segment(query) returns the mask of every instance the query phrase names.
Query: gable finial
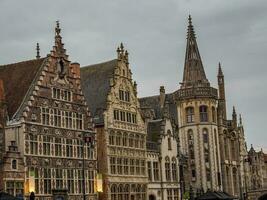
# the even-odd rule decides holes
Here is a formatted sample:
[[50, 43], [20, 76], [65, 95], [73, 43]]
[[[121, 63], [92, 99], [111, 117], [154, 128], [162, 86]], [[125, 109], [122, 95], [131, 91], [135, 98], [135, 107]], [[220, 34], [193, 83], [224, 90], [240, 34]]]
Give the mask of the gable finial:
[[36, 53], [36, 59], [40, 59], [40, 50], [39, 43], [37, 43], [36, 46], [36, 51], [37, 55]]
[[61, 30], [60, 28], [60, 24], [58, 19], [56, 22], [56, 26], [55, 31], [56, 35], [59, 35]]

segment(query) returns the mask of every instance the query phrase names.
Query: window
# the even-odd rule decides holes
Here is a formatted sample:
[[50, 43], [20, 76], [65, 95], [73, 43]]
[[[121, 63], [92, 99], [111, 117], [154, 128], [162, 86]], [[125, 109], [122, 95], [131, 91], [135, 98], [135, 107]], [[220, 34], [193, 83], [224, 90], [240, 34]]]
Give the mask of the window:
[[192, 168], [191, 173], [192, 178], [196, 178], [196, 171], [197, 170], [193, 169]]
[[123, 166], [122, 165], [122, 158], [117, 158], [117, 174], [122, 175]]
[[61, 111], [57, 109], [54, 109], [54, 126], [61, 127]]
[[15, 159], [13, 160], [12, 161], [11, 166], [13, 170], [16, 170], [17, 168], [17, 160]]
[[124, 170], [124, 174], [128, 175], [129, 171], [129, 167], [128, 158], [124, 158], [123, 160]]
[[31, 133], [30, 138], [30, 154], [35, 155], [39, 154], [38, 153], [38, 146], [37, 135], [32, 135]]
[[173, 198], [174, 200], [178, 200], [179, 198], [178, 193], [178, 189], [173, 189]]
[[114, 132], [110, 132], [109, 139], [109, 144], [111, 145], [115, 145], [115, 137]]
[[89, 194], [93, 194], [94, 192], [94, 171], [93, 170], [89, 170], [88, 173], [88, 180], [89, 190]]
[[111, 200], [117, 200], [117, 187], [114, 183], [111, 187]]
[[72, 112], [66, 111], [64, 113], [63, 123], [64, 121], [64, 126], [62, 127], [68, 128], [72, 128]]
[[84, 176], [83, 175], [83, 171], [81, 170], [77, 170], [78, 174], [78, 193], [82, 193], [83, 191], [83, 180]]
[[135, 160], [134, 159], [130, 159], [130, 174], [133, 175], [134, 175], [135, 171]]
[[123, 142], [122, 140], [123, 144], [121, 145], [126, 146], [127, 146], [127, 143], [128, 137], [127, 133], [124, 133], [123, 136]]
[[172, 200], [172, 189], [167, 189], [167, 200]]
[[119, 99], [123, 101], [124, 101], [125, 97], [124, 99], [124, 91], [123, 90], [119, 90]]
[[125, 101], [130, 102], [130, 92], [129, 91], [125, 91]]
[[43, 155], [45, 155], [50, 156], [51, 152], [51, 144], [53, 141], [51, 136], [44, 135], [43, 138]]
[[129, 141], [129, 147], [133, 147], [134, 143], [134, 135], [132, 134], [130, 134]]
[[168, 138], [168, 150], [172, 150], [171, 139], [170, 135]]
[[52, 98], [60, 100], [68, 101], [72, 101], [72, 93], [70, 91], [66, 90], [59, 89], [57, 88], [53, 88], [52, 91]]
[[120, 111], [120, 119], [121, 121], [125, 121], [125, 112], [124, 111]]
[[200, 106], [199, 108], [200, 118], [200, 122], [207, 122], [208, 121], [208, 117], [207, 106]]
[[216, 122], [216, 112], [215, 107], [212, 107], [212, 122]]
[[110, 157], [110, 164], [111, 174], [116, 174], [116, 158], [114, 157]]
[[44, 194], [51, 194], [51, 169], [49, 168], [44, 168]]
[[194, 121], [194, 108], [193, 107], [190, 107], [186, 108], [186, 122], [189, 123], [193, 123]]
[[169, 157], [166, 157], [165, 160], [165, 170], [166, 180], [169, 181], [171, 180], [170, 167], [170, 161]]
[[50, 125], [50, 119], [49, 108], [41, 108], [41, 114], [42, 112], [41, 116], [42, 116], [41, 120], [42, 124], [46, 125]]
[[114, 120], [120, 120], [119, 113], [119, 111], [118, 110], [114, 110]]
[[55, 138], [55, 156], [62, 156], [62, 138]]
[[73, 157], [73, 148], [72, 139], [67, 139], [66, 142], [66, 156], [69, 157]]
[[130, 92], [128, 91], [119, 90], [119, 99], [122, 101], [130, 102]]
[[77, 139], [77, 157], [79, 158], [83, 158], [83, 141], [78, 139]]
[[236, 156], [235, 147], [235, 140], [233, 139], [231, 139], [231, 152], [232, 160], [236, 160]]
[[145, 160], [141, 160], [141, 175], [145, 175], [145, 169], [146, 171], [145, 166]]
[[140, 138], [139, 140], [140, 136], [137, 134], [136, 133], [135, 140], [135, 148], [139, 148], [139, 142]]
[[59, 169], [57, 168], [55, 169], [56, 173], [56, 178], [55, 176], [56, 180], [56, 188], [63, 188], [63, 169]]
[[70, 193], [74, 193], [74, 171], [72, 169], [68, 169], [67, 172], [67, 182], [68, 192]]
[[158, 181], [159, 179], [159, 166], [158, 162], [153, 162], [153, 167], [154, 181]]
[[136, 165], [136, 174], [139, 175], [140, 175], [140, 160], [136, 159], [135, 163]]
[[148, 177], [149, 181], [152, 181], [152, 169], [151, 166], [152, 168], [151, 163], [149, 160], [147, 163], [148, 173]]
[[84, 129], [83, 128], [83, 114], [77, 113], [76, 114], [76, 118], [77, 116], [76, 121], [76, 128], [80, 130]]
[[176, 159], [174, 156], [172, 159], [172, 175], [173, 181], [178, 181], [177, 174], [177, 168]]
[[117, 133], [116, 136], [116, 144], [117, 146], [121, 146], [121, 140], [122, 138], [121, 133]]

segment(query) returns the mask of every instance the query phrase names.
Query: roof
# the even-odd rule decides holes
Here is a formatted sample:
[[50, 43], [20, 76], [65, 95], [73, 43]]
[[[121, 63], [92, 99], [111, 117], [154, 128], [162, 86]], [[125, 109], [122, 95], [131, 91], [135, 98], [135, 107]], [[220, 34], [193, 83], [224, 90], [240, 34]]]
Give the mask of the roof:
[[106, 108], [107, 100], [107, 96], [110, 90], [110, 80], [113, 76], [114, 74], [114, 70], [117, 65], [117, 59], [115, 59], [106, 62], [87, 66], [81, 68], [81, 82], [82, 90], [90, 110], [91, 110], [93, 117], [99, 119], [94, 123], [103, 123], [103, 113]]
[[12, 64], [5, 65], [1, 65], [0, 68], [0, 79], [2, 79], [4, 84], [4, 90], [6, 99], [8, 115], [10, 119], [12, 118], [19, 108], [30, 87], [33, 82], [36, 75], [38, 71], [45, 59], [46, 58], [40, 58], [42, 59], [37, 59], [20, 62]]
[[142, 112], [142, 117], [145, 118], [148, 112], [153, 113], [153, 119], [162, 119], [166, 117], [166, 116], [170, 118], [173, 123], [178, 124], [177, 113], [176, 114], [177, 111], [173, 96], [173, 94], [166, 94], [165, 96], [165, 100], [163, 108], [161, 108], [160, 101], [160, 95], [153, 96], [147, 97], [139, 98], [140, 107]]
[[236, 199], [236, 198], [230, 195], [225, 192], [215, 191], [211, 192], [213, 191], [209, 191], [207, 192], [201, 196], [196, 199], [199, 200], [232, 200]]
[[198, 47], [196, 39], [193, 24], [192, 26], [191, 16], [189, 16], [189, 22], [187, 36], [187, 42], [185, 58], [184, 69], [182, 86], [184, 87], [201, 86], [209, 86], [209, 83], [206, 77], [204, 69]]

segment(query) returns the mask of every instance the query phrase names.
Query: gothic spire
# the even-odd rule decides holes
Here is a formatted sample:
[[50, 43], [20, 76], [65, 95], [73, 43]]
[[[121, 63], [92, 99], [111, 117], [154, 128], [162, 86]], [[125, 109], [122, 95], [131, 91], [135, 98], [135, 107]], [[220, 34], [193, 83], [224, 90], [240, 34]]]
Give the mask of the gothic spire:
[[182, 87], [205, 86], [209, 86], [209, 82], [206, 77], [202, 62], [197, 43], [191, 16], [189, 15], [188, 21], [187, 42], [185, 57], [184, 70], [183, 78]]
[[36, 46], [36, 59], [40, 59], [40, 50], [39, 43], [37, 43]]
[[220, 77], [224, 76], [222, 71], [221, 64], [219, 61], [218, 73], [218, 77]]

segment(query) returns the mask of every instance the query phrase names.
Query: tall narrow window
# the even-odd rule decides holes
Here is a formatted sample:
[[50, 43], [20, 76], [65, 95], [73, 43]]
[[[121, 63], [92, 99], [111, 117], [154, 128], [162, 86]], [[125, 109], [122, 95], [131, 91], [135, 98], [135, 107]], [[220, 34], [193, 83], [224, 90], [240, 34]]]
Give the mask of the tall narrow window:
[[152, 181], [152, 170], [151, 161], [149, 161], [147, 162], [148, 172], [148, 177], [149, 181]]
[[17, 169], [17, 160], [15, 159], [13, 160], [12, 161], [12, 169], [15, 170]]
[[110, 157], [110, 166], [111, 174], [116, 174], [116, 158], [114, 157]]
[[170, 135], [168, 138], [168, 150], [172, 150], [171, 139]]
[[74, 173], [73, 169], [68, 169], [67, 172], [67, 182], [68, 192], [70, 193], [74, 193]]
[[216, 120], [216, 112], [215, 107], [212, 107], [212, 122], [214, 122], [215, 124]]
[[123, 161], [124, 170], [124, 174], [128, 175], [129, 173], [129, 165], [128, 158], [124, 158]]
[[62, 156], [62, 138], [55, 138], [55, 156]]
[[200, 118], [200, 122], [207, 122], [208, 120], [208, 114], [207, 110], [208, 110], [207, 106], [202, 105], [202, 106], [199, 107]]
[[52, 141], [53, 141], [51, 136], [44, 135], [43, 138], [43, 155], [45, 155], [50, 156], [51, 150], [51, 145]]
[[186, 110], [186, 121], [187, 123], [191, 123], [194, 122], [194, 108], [192, 107], [187, 107]]
[[117, 173], [120, 175], [122, 175], [123, 166], [122, 165], [122, 158], [117, 158]]
[[133, 175], [135, 174], [135, 160], [134, 159], [130, 159], [130, 174]]
[[44, 173], [44, 194], [51, 194], [51, 168], [45, 168], [43, 169]]
[[38, 153], [38, 146], [37, 135], [32, 135], [31, 133], [30, 138], [30, 154], [35, 155], [39, 154]]
[[73, 148], [72, 139], [67, 139], [66, 142], [66, 156], [69, 157], [73, 157]]
[[178, 181], [177, 174], [177, 168], [176, 159], [174, 156], [172, 159], [172, 175], [173, 181]]
[[158, 181], [159, 179], [159, 166], [158, 162], [153, 162], [153, 167], [154, 181]]
[[41, 121], [42, 119], [42, 124], [46, 125], [50, 125], [50, 117], [49, 108], [41, 108], [42, 117]]
[[117, 187], [114, 183], [111, 187], [111, 200], [117, 200]]
[[54, 125], [58, 127], [61, 127], [61, 111], [57, 109], [54, 109]]
[[170, 165], [170, 161], [169, 157], [166, 157], [165, 160], [165, 170], [166, 180], [169, 181], [171, 180]]

